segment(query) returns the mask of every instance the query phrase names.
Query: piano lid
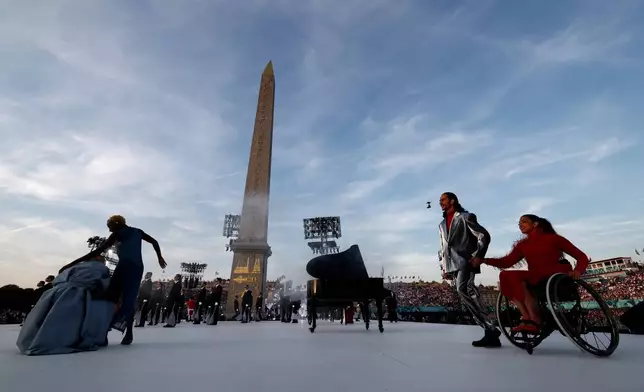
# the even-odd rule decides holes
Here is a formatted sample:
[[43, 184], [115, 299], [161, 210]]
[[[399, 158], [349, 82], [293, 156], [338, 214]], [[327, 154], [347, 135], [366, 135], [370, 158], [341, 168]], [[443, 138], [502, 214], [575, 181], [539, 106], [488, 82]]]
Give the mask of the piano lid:
[[306, 269], [308, 274], [315, 278], [324, 280], [343, 279], [368, 279], [369, 276], [360, 251], [358, 245], [352, 245], [350, 248], [340, 253], [323, 255], [311, 259], [307, 264]]

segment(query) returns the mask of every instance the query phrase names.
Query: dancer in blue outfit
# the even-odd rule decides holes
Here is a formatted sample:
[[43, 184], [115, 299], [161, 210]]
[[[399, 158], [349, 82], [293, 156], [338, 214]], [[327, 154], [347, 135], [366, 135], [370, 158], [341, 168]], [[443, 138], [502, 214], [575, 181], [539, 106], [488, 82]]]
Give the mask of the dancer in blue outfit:
[[115, 246], [119, 261], [112, 277], [112, 281], [110, 285], [109, 294], [116, 302], [120, 296], [123, 303], [114, 316], [113, 328], [126, 332], [121, 344], [128, 345], [133, 342], [133, 328], [135, 307], [140, 284], [144, 270], [141, 250], [143, 241], [150, 243], [157, 254], [159, 266], [164, 269], [167, 265], [162, 255], [160, 247], [156, 240], [141, 230], [127, 225], [125, 218], [119, 215], [114, 215], [107, 220], [107, 226], [111, 234], [104, 243], [86, 255], [61, 268], [61, 272], [85, 260], [91, 259], [107, 251], [110, 247]]

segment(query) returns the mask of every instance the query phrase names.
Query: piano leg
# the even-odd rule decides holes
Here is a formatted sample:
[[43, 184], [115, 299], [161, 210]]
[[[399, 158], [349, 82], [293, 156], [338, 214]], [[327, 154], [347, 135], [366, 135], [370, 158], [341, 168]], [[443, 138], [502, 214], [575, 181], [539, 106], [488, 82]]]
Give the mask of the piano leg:
[[378, 328], [381, 334], [384, 332], [383, 321], [383, 313], [382, 302], [384, 302], [380, 299], [376, 299], [376, 308], [377, 310]]
[[307, 311], [311, 321], [309, 329], [312, 334], [315, 330], [316, 328], [317, 310], [317, 306], [314, 300], [309, 300], [308, 304], [309, 306]]
[[363, 319], [364, 319], [365, 325], [366, 330], [369, 330], [369, 322], [370, 324], [369, 311], [368, 306], [369, 302], [361, 302], [360, 305], [361, 310]]

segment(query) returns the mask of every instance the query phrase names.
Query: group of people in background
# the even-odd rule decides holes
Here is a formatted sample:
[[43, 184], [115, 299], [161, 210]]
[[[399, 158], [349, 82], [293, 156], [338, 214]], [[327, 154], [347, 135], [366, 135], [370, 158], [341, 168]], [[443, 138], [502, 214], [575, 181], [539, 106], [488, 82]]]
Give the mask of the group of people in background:
[[153, 291], [152, 274], [148, 272], [140, 288], [138, 300], [138, 311], [135, 318], [137, 322], [135, 327], [144, 327], [147, 321], [147, 325], [156, 325], [160, 322], [165, 323], [164, 327], [172, 328], [184, 318], [188, 321], [198, 324], [202, 322], [216, 323], [221, 318], [222, 298], [223, 294], [222, 279], [218, 278], [216, 283], [209, 292], [205, 284], [195, 295], [186, 299], [186, 292], [182, 286], [182, 277], [179, 273], [175, 276], [166, 296], [164, 286], [161, 282], [156, 282], [156, 287]]
[[[159, 323], [166, 323], [165, 327], [173, 327], [174, 323], [167, 320], [176, 320], [176, 324], [184, 320], [198, 324], [213, 318], [215, 322], [222, 318], [224, 289], [222, 285], [223, 279], [217, 278], [214, 285], [209, 288], [205, 282], [198, 290], [184, 289], [182, 285], [182, 276], [178, 273], [169, 285], [163, 282], [152, 282], [152, 273], [148, 272], [141, 283], [137, 303], [137, 312], [135, 316], [135, 329], [149, 325], [155, 325]], [[255, 300], [252, 291], [247, 285], [240, 299], [236, 294], [233, 300], [233, 313], [231, 320], [238, 320], [244, 323], [263, 320], [268, 312], [264, 307], [264, 299], [261, 292]]]

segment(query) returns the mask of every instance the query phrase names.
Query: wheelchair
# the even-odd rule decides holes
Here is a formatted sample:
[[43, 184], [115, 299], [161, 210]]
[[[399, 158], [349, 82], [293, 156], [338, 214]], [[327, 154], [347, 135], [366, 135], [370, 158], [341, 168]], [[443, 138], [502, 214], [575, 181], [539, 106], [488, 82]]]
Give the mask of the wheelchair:
[[[536, 347], [556, 330], [566, 337], [581, 350], [598, 357], [608, 357], [614, 352], [619, 343], [619, 327], [609, 307], [597, 292], [586, 282], [582, 280], [574, 280], [567, 275], [559, 273], [554, 275], [535, 286], [529, 286], [537, 301], [542, 319], [541, 329], [537, 334], [526, 332], [513, 332], [512, 328], [518, 326], [521, 320], [521, 314], [507, 297], [499, 293], [496, 304], [496, 315], [499, 327], [507, 339], [515, 346], [524, 350], [531, 355]], [[587, 304], [587, 300], [582, 299], [582, 290], [598, 304], [597, 309], [584, 309], [582, 305]], [[601, 326], [594, 325], [591, 315], [602, 314], [607, 321], [607, 325]], [[608, 344], [601, 344], [594, 335], [597, 331], [608, 335], [609, 339]], [[595, 337], [588, 341], [584, 338], [591, 334]]]

